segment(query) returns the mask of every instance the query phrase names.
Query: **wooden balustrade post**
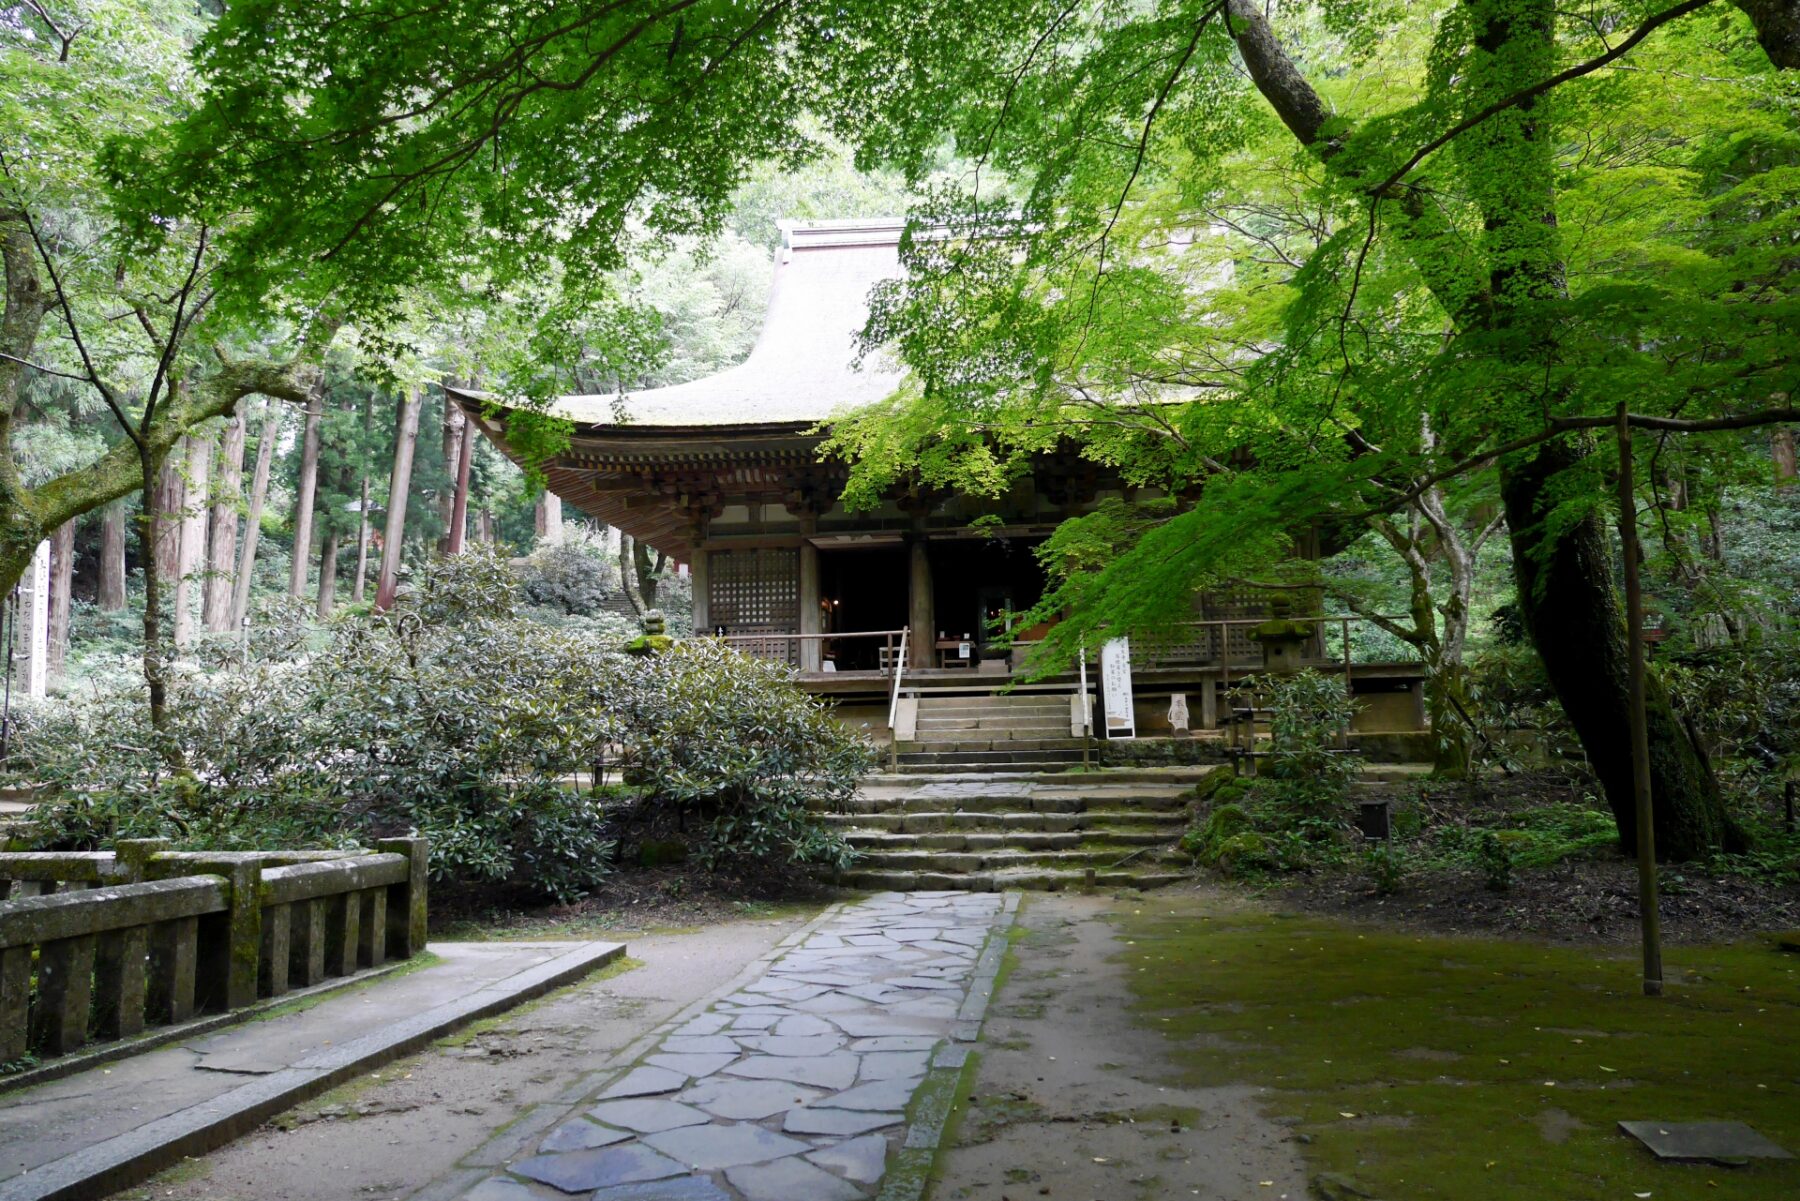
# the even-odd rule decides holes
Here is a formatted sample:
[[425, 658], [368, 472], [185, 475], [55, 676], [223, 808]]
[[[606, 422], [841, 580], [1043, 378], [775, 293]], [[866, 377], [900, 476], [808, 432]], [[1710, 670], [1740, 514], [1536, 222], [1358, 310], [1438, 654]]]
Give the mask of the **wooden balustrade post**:
[[356, 896], [362, 908], [357, 951], [358, 965], [365, 967], [379, 967], [386, 961], [387, 945], [387, 888], [379, 887], [365, 890]]
[[0, 950], [0, 1062], [13, 1062], [23, 1059], [28, 1051], [28, 1027], [32, 952], [30, 946], [15, 946]]
[[259, 961], [258, 994], [265, 997], [278, 996], [288, 991], [291, 948], [290, 930], [293, 908], [292, 904], [270, 905], [263, 913]]
[[38, 984], [37, 1001], [31, 1016], [31, 1044], [45, 1055], [59, 1056], [76, 1050], [86, 1041], [92, 994], [91, 989], [96, 947], [95, 935], [83, 935], [46, 942], [40, 946], [37, 975]]
[[143, 1031], [146, 1022], [147, 985], [148, 929], [139, 926], [108, 932], [100, 936], [94, 968], [96, 1035], [106, 1039], [129, 1038]]
[[319, 983], [324, 978], [325, 960], [325, 898], [315, 898], [293, 903], [290, 924], [290, 958], [289, 977], [290, 985], [296, 987], [310, 987]]
[[198, 923], [197, 917], [186, 917], [156, 924], [150, 932], [149, 986], [148, 1013], [151, 1021], [160, 1024], [173, 1024], [189, 1020], [195, 1011]]
[[409, 860], [408, 881], [391, 886], [387, 906], [387, 950], [389, 958], [408, 959], [425, 948], [427, 932], [427, 897], [428, 843], [424, 838], [380, 839], [376, 845], [378, 851], [406, 855]]

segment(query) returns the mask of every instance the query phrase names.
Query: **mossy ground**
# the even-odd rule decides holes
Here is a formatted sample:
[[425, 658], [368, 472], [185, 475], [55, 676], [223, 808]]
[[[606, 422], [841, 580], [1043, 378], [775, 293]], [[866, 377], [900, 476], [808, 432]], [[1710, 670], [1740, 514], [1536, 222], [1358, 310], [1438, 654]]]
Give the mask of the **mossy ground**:
[[1582, 1201], [1631, 1197], [1765, 1199], [1800, 1197], [1800, 1161], [1757, 1161], [1742, 1167], [1661, 1164], [1616, 1129], [1619, 1119], [1741, 1120], [1800, 1155], [1800, 957], [1767, 941], [1668, 950], [1665, 997], [1641, 997], [1635, 959], [1629, 952], [1481, 938], [1421, 936], [1311, 917], [1294, 919], [1182, 901], [1121, 918], [1137, 1017], [1169, 1034], [1173, 1064], [1197, 1085], [1245, 1081], [1269, 1087], [1270, 1115], [1294, 1123], [1312, 1169], [1354, 1176], [1376, 1197]]

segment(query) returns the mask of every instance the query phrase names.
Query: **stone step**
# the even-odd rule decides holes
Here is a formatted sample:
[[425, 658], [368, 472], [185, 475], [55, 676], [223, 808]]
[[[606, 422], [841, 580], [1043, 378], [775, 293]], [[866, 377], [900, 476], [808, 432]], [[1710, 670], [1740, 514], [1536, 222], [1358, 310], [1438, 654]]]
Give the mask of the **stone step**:
[[850, 815], [867, 814], [939, 814], [949, 812], [968, 814], [1066, 814], [1071, 815], [1112, 812], [1125, 805], [1136, 811], [1186, 812], [1187, 800], [1184, 790], [1164, 793], [1135, 795], [1128, 801], [1116, 796], [1097, 796], [1081, 794], [1024, 796], [1000, 792], [949, 797], [906, 793], [876, 796], [858, 794], [839, 804], [837, 812]]
[[920, 698], [918, 708], [919, 719], [996, 719], [1013, 718], [1046, 720], [1053, 716], [1069, 717], [1071, 706], [1067, 697], [1059, 697], [1046, 701], [1037, 701], [1021, 704], [1007, 704], [992, 700], [973, 701], [963, 700], [933, 701], [927, 698]]
[[[1078, 779], [1091, 786], [1111, 788], [1116, 785], [1139, 784], [1161, 787], [1189, 787], [1205, 779], [1213, 770], [1230, 770], [1214, 764], [1172, 767], [1142, 768], [1106, 767], [1083, 773]], [[943, 779], [929, 782], [934, 785], [975, 786], [991, 779], [1013, 786], [1035, 783], [1049, 783], [1067, 787], [1075, 781], [1060, 767], [1043, 780], [1021, 780], [1014, 774], [999, 775], [979, 769], [946, 775]], [[893, 772], [879, 771], [864, 777], [863, 788], [876, 790], [921, 787], [925, 782]]]
[[998, 777], [1013, 776], [1021, 777], [1034, 776], [1044, 777], [1079, 769], [1079, 760], [1074, 762], [1025, 759], [1013, 764], [999, 765], [984, 761], [967, 761], [955, 756], [944, 762], [912, 763], [899, 763], [894, 770], [900, 775], [915, 778], [944, 775], [948, 773], [975, 773], [992, 774]]
[[1015, 828], [997, 831], [894, 832], [852, 829], [844, 832], [847, 841], [863, 853], [916, 850], [986, 852], [1004, 850], [1036, 851], [1117, 849], [1119, 856], [1141, 847], [1169, 845], [1174, 841], [1173, 832], [1156, 830], [1123, 831], [1093, 830], [1062, 832], [1041, 832]]
[[901, 756], [928, 753], [947, 753], [960, 754], [968, 752], [997, 751], [1012, 752], [1082, 750], [1081, 740], [1068, 738], [1065, 730], [1062, 737], [991, 736], [981, 731], [966, 731], [961, 737], [903, 740], [896, 745]]
[[1173, 838], [1186, 828], [1189, 818], [1184, 809], [1143, 811], [1095, 810], [1079, 813], [1002, 812], [888, 812], [817, 815], [824, 825], [847, 829], [910, 833], [949, 831], [988, 831], [999, 829], [1033, 832], [1124, 831], [1155, 830]]
[[1059, 715], [1032, 716], [980, 717], [974, 716], [942, 717], [919, 715], [915, 726], [920, 732], [1003, 731], [1060, 731], [1062, 737], [1070, 737], [1071, 722], [1067, 713]]
[[842, 874], [839, 882], [848, 887], [900, 891], [924, 890], [1001, 891], [1012, 889], [1047, 891], [1077, 890], [1084, 887], [1149, 889], [1179, 883], [1189, 878], [1185, 873], [1162, 870], [1124, 870], [1096, 870], [1091, 881], [1084, 870], [1025, 869], [965, 874], [950, 874], [934, 871], [853, 869]]
[[1052, 747], [1040, 749], [1009, 749], [977, 751], [900, 751], [897, 757], [900, 765], [963, 764], [984, 765], [988, 763], [1005, 770], [1006, 765], [1028, 762], [1033, 763], [1081, 763], [1082, 749], [1078, 741], [1074, 746]]
[[1008, 848], [978, 851], [912, 850], [872, 850], [859, 853], [855, 866], [862, 870], [906, 870], [960, 875], [1028, 868], [1045, 869], [1116, 870], [1127, 866], [1158, 867], [1186, 866], [1190, 858], [1174, 849], [1112, 847], [1096, 849], [1024, 850]]

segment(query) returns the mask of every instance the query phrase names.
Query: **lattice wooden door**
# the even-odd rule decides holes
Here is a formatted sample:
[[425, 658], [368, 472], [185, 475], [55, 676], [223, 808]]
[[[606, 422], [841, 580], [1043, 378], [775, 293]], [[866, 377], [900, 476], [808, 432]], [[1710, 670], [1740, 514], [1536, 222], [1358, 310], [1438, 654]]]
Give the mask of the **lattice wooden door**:
[[[708, 559], [709, 617], [714, 625], [724, 625], [727, 635], [798, 633], [799, 599], [798, 548], [759, 548], [711, 552]], [[793, 639], [772, 639], [765, 643], [737, 643], [738, 649], [763, 658], [798, 664], [797, 645]]]

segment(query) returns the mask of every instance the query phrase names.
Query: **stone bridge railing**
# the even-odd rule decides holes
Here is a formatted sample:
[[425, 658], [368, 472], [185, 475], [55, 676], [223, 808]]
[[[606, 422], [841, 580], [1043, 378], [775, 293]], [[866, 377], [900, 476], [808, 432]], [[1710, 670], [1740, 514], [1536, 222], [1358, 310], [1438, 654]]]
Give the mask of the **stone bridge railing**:
[[374, 850], [319, 852], [170, 852], [164, 840], [121, 840], [115, 853], [0, 853], [0, 949], [0, 1062], [65, 1055], [88, 1042], [130, 1038], [151, 1026], [181, 1023], [199, 1014], [229, 1010], [420, 952], [426, 937], [426, 841], [412, 838], [379, 840]]

